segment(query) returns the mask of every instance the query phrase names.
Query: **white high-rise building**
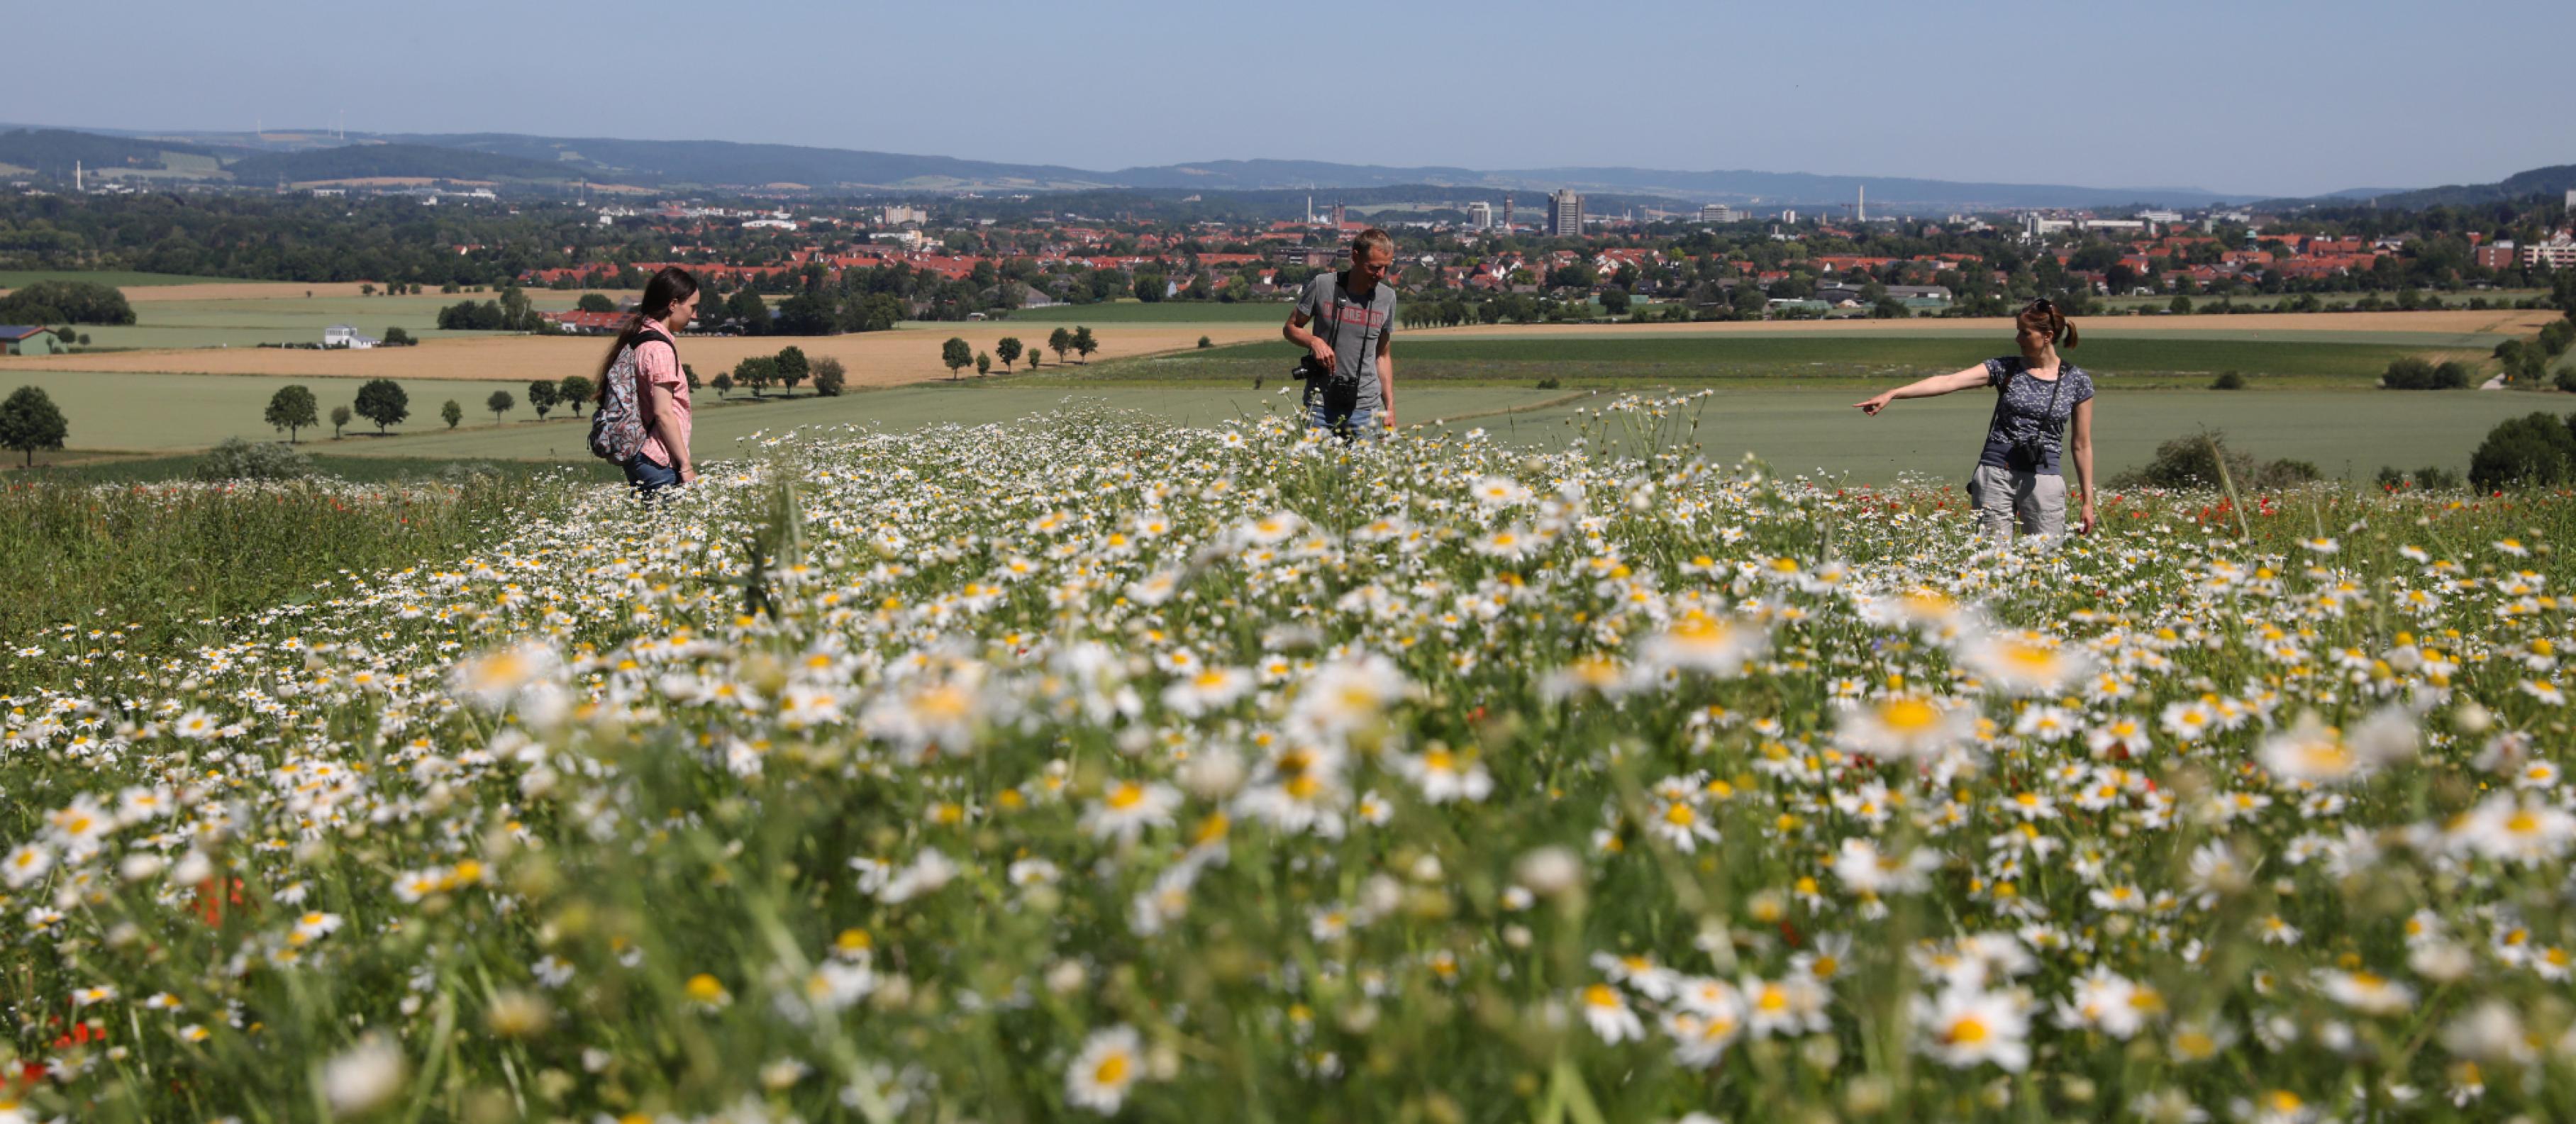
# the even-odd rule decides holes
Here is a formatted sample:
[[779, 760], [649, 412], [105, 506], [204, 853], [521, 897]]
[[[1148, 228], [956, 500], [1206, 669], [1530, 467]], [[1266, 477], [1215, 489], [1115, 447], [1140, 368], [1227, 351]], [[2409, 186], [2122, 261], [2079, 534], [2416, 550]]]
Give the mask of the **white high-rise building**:
[[1470, 203], [1467, 209], [1467, 229], [1483, 231], [1489, 229], [1494, 225], [1493, 210], [1491, 204], [1481, 201]]
[[1567, 188], [1550, 194], [1550, 235], [1581, 237], [1585, 220], [1582, 195]]
[[1699, 211], [1699, 221], [1709, 223], [1731, 223], [1739, 220], [1742, 216], [1731, 206], [1720, 204], [1706, 204]]

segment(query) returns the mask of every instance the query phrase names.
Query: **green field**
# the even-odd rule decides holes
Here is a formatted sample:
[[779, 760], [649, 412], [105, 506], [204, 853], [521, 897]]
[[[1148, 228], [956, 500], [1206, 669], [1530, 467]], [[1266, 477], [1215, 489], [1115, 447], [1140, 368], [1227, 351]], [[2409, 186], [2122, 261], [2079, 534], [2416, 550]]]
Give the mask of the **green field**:
[[[381, 338], [389, 327], [398, 326], [420, 339], [488, 335], [493, 333], [444, 331], [435, 327], [439, 309], [467, 300], [492, 300], [496, 294], [435, 294], [364, 297], [300, 297], [136, 302], [137, 324], [125, 326], [80, 326], [92, 339], [85, 351], [150, 348], [253, 347], [265, 343], [319, 343], [326, 327], [349, 323], [365, 335]], [[580, 294], [538, 290], [529, 294], [534, 307], [548, 311], [571, 309]]]
[[[146, 451], [204, 448], [232, 436], [261, 441], [281, 437], [261, 420], [267, 403], [280, 387], [301, 383], [315, 392], [324, 424], [301, 432], [305, 445], [332, 445], [338, 452], [377, 442], [372, 423], [354, 419], [343, 441], [331, 443], [328, 416], [332, 407], [351, 404], [362, 382], [351, 379], [295, 379], [283, 377], [29, 371], [0, 373], [0, 395], [26, 384], [44, 388], [70, 422], [70, 449]], [[494, 416], [481, 408], [493, 390], [506, 390], [518, 401], [507, 425], [561, 432], [566, 452], [578, 451], [584, 436], [567, 425], [538, 425], [525, 401], [527, 384], [457, 380], [407, 383], [411, 418], [400, 428], [414, 435], [445, 427], [438, 417], [441, 403], [453, 397], [465, 411], [464, 430], [496, 428]], [[532, 456], [545, 456], [542, 443]]]
[[[2492, 307], [2509, 307], [2529, 298], [2549, 296], [2547, 289], [2497, 289], [2466, 292], [2447, 292], [2427, 293], [2427, 297], [2438, 297], [2446, 307], [2465, 307], [2470, 300], [2483, 298]], [[2101, 303], [2112, 309], [2162, 310], [2169, 308], [2172, 296], [2166, 295], [2148, 297], [2132, 296], [2103, 298]], [[2270, 309], [2286, 300], [2295, 299], [2296, 294], [2246, 294], [2223, 299], [2237, 309]], [[2317, 299], [2327, 304], [2350, 304], [2363, 298], [2363, 293], [2319, 293]], [[2223, 298], [2196, 294], [2192, 299], [2196, 309], [2205, 309]], [[2394, 293], [2380, 293], [2383, 304], [2393, 304]]]
[[1236, 323], [1263, 322], [1283, 323], [1292, 307], [1288, 301], [1211, 302], [1171, 302], [1147, 303], [1129, 300], [1085, 305], [1061, 305], [1022, 310], [1007, 317], [1009, 321], [1051, 324], [1178, 323]]
[[[1551, 377], [1566, 387], [1743, 385], [1870, 386], [1963, 369], [2002, 351], [1990, 333], [1931, 336], [1726, 335], [1437, 337], [1407, 341], [1397, 349], [1399, 384], [1462, 383], [1527, 386]], [[2260, 387], [2370, 387], [2394, 358], [2427, 351], [2425, 343], [2263, 340], [2158, 336], [2092, 337], [2071, 357], [2110, 388], [2184, 388], [2205, 386], [2218, 372], [2236, 370]], [[1256, 373], [1286, 368], [1294, 351], [1283, 343], [1262, 342], [1167, 356], [1105, 363], [1086, 373], [1035, 376], [1055, 384], [1248, 385]]]
[[[2105, 475], [2145, 462], [2160, 441], [2214, 427], [2261, 457], [2311, 460], [2330, 475], [2366, 478], [2381, 465], [2465, 467], [2471, 449], [2496, 422], [2536, 410], [2565, 411], [2576, 401], [2555, 394], [2322, 390], [2166, 391], [2133, 394], [2106, 381], [2098, 417], [2098, 462]], [[1723, 384], [1697, 407], [1698, 443], [1709, 456], [1728, 460], [1752, 451], [1785, 471], [1823, 470], [1881, 483], [1907, 471], [1957, 478], [1973, 455], [1991, 400], [1978, 392], [1904, 403], [1872, 420], [1854, 414], [1855, 389]], [[736, 455], [737, 443], [760, 433], [849, 425], [904, 431], [949, 422], [980, 424], [1092, 404], [1198, 425], [1294, 407], [1276, 379], [1256, 393], [1247, 379], [1233, 387], [1112, 384], [1072, 388], [1012, 380], [758, 401], [700, 393], [695, 436], [699, 457], [712, 462]], [[259, 414], [282, 378], [41, 373], [0, 378], [0, 394], [24, 381], [45, 386], [69, 416], [72, 450], [194, 451], [229, 437], [271, 439]], [[491, 459], [585, 463], [586, 422], [564, 416], [536, 423], [523, 403], [504, 426], [473, 410], [495, 387], [524, 398], [524, 387], [472, 382], [410, 383], [413, 418], [387, 438], [360, 420], [337, 442], [326, 427], [305, 433], [305, 449], [327, 457], [392, 457], [421, 462]], [[1436, 382], [1399, 391], [1399, 416], [1406, 424], [1447, 421], [1451, 432], [1483, 427], [1498, 440], [1531, 445], [1560, 442], [1578, 433], [1583, 414], [1615, 400], [1615, 392]], [[438, 403], [452, 396], [469, 409], [465, 426], [451, 432], [435, 419]], [[335, 383], [322, 387], [326, 411], [357, 389]], [[124, 478], [150, 478], [161, 469], [100, 465]]]
[[93, 272], [50, 270], [0, 270], [0, 290], [13, 289], [44, 280], [73, 280], [118, 287], [237, 282], [241, 279], [130, 271], [99, 271]]
[[[694, 396], [696, 444], [709, 460], [728, 456], [733, 442], [756, 432], [817, 425], [872, 424], [901, 430], [950, 421], [974, 423], [1008, 420], [1077, 403], [1104, 402], [1195, 425], [1274, 408], [1282, 401], [1276, 381], [1258, 394], [1250, 386], [1147, 391], [1119, 388], [1098, 392], [994, 381], [855, 393], [835, 398], [718, 396], [703, 388]], [[0, 372], [0, 396], [30, 383], [44, 388], [71, 422], [70, 450], [146, 452], [201, 449], [231, 437], [265, 441], [279, 436], [261, 420], [265, 405], [278, 388], [298, 381], [314, 390], [324, 413], [355, 398], [357, 380], [135, 373]], [[353, 456], [586, 460], [587, 421], [559, 411], [542, 423], [524, 403], [526, 384], [456, 380], [408, 382], [411, 417], [390, 437], [375, 437], [373, 424], [354, 420], [343, 439], [333, 441], [328, 424], [302, 434], [307, 451]], [[1423, 391], [1405, 401], [1434, 417], [1525, 407], [1567, 396], [1524, 388], [1458, 388]], [[508, 391], [521, 402], [501, 425], [479, 407], [494, 389]], [[440, 403], [452, 397], [467, 411], [463, 425], [451, 432], [437, 418]]]

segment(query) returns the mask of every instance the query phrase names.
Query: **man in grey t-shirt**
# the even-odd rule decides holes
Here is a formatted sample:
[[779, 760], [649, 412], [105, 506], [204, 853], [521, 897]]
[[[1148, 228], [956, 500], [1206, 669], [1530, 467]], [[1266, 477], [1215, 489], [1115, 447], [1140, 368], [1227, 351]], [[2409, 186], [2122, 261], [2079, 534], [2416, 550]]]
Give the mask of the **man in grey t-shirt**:
[[1393, 240], [1383, 229], [1371, 228], [1354, 237], [1350, 270], [1315, 276], [1304, 289], [1283, 330], [1284, 339], [1309, 351], [1304, 402], [1309, 428], [1374, 439], [1395, 428], [1391, 339], [1397, 307], [1395, 288], [1386, 278], [1393, 266]]

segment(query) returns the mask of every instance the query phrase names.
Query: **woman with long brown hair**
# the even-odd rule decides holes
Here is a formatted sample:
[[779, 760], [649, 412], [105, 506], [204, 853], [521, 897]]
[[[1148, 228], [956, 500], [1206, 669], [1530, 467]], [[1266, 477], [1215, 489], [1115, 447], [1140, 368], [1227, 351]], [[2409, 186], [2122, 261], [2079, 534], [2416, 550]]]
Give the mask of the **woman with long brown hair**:
[[1978, 386], [1995, 387], [1998, 400], [1968, 489], [1984, 531], [2001, 537], [2017, 522], [2022, 534], [2063, 535], [2066, 527], [2067, 487], [2059, 466], [2061, 446], [2071, 455], [2077, 475], [2081, 517], [2076, 533], [2088, 533], [2095, 525], [2092, 419], [2093, 380], [2081, 367], [2061, 361], [2056, 347], [2075, 348], [2079, 342], [2078, 332], [2052, 300], [2032, 301], [2014, 318], [2018, 355], [1999, 357], [1952, 374], [1929, 377], [1855, 404], [1865, 415], [1873, 416], [1895, 400], [1934, 397]]
[[677, 353], [676, 337], [693, 321], [699, 302], [698, 285], [690, 273], [673, 265], [659, 270], [647, 283], [634, 320], [620, 334], [604, 359], [598, 383], [598, 403], [606, 405], [617, 383], [629, 378], [645, 436], [639, 449], [621, 465], [631, 486], [647, 497], [663, 489], [693, 483], [697, 475], [690, 447], [691, 413], [687, 381]]

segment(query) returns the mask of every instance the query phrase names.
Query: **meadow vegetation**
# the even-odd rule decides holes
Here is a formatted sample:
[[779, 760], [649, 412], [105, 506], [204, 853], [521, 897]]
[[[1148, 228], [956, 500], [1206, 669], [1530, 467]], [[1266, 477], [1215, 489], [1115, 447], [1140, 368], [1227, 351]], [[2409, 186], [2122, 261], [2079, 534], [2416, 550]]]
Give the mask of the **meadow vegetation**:
[[[1400, 383], [1446, 382], [1523, 386], [1551, 377], [1570, 387], [1635, 387], [1643, 385], [1862, 386], [1961, 369], [1996, 355], [1999, 345], [1991, 338], [1957, 335], [1620, 335], [1511, 337], [1507, 331], [1492, 337], [1434, 336], [1404, 340], [1398, 349]], [[2095, 335], [2071, 359], [2106, 375], [2106, 387], [2153, 389], [2206, 386], [2217, 372], [2232, 371], [2257, 388], [2369, 387], [2394, 363], [2427, 350], [2402, 344]], [[1290, 364], [1294, 351], [1275, 341], [1256, 341], [1229, 347], [1102, 364], [1095, 369], [1042, 371], [1033, 377], [1073, 385], [1092, 383], [1183, 385], [1248, 383], [1256, 373]]]
[[[1189, 430], [1088, 410], [1011, 425], [767, 436], [657, 513], [602, 487], [507, 511], [470, 550], [387, 560], [222, 618], [175, 650], [85, 619], [13, 634], [0, 805], [17, 1112], [106, 1120], [321, 1117], [938, 1120], [1253, 1115], [1278, 1119], [2495, 1119], [2576, 1111], [2576, 913], [2564, 893], [2576, 821], [2564, 781], [2567, 495], [2134, 490], [2109, 499], [2099, 535], [2052, 546], [1977, 541], [1951, 491], [1817, 487], [1696, 455], [1693, 401], [1621, 399], [1585, 413], [1570, 447], [1507, 449], [1478, 432], [1345, 450], [1266, 419]], [[315, 517], [353, 492], [59, 491], [30, 510], [183, 524], [246, 495]]]

